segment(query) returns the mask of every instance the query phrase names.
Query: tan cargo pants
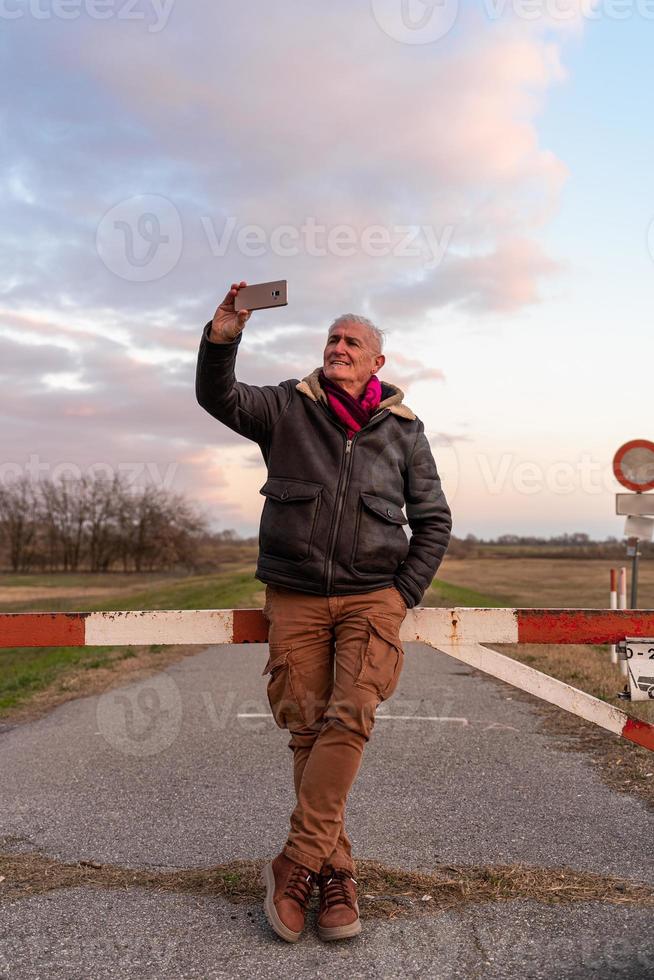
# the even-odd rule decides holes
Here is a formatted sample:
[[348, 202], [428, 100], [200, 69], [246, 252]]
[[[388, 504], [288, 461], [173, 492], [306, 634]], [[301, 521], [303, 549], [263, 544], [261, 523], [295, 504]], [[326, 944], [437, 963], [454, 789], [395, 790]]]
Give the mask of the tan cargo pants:
[[344, 825], [346, 798], [360, 767], [364, 748], [374, 727], [376, 707], [395, 692], [405, 659], [398, 632], [408, 610], [398, 589], [389, 587], [358, 595], [318, 596], [267, 584], [264, 613], [269, 623], [269, 659], [262, 674], [270, 674], [267, 689], [269, 702], [277, 726], [290, 730], [297, 804], [291, 816], [289, 836], [283, 850], [288, 857], [318, 873], [326, 867], [343, 868], [355, 874], [350, 843]]

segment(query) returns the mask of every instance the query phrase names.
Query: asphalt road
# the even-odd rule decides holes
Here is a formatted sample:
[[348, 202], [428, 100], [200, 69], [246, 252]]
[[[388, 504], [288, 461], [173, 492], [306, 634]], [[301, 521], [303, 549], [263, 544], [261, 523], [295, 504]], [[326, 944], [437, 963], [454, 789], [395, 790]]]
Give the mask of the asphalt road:
[[[266, 715], [265, 645], [209, 648], [141, 682], [62, 705], [42, 720], [1, 731], [0, 849], [39, 852], [66, 861], [90, 860], [130, 868], [203, 868], [234, 859], [271, 857], [285, 840], [293, 796], [288, 738]], [[222, 899], [156, 892], [141, 887], [125, 890], [70, 888], [0, 904], [0, 978], [182, 978], [275, 977], [332, 977], [339, 968], [351, 977], [518, 978], [644, 978], [654, 974], [654, 918], [650, 910], [591, 903], [551, 907], [525, 901], [469, 906], [439, 916], [365, 920], [362, 936], [340, 943], [322, 944], [310, 926], [298, 945], [285, 944], [270, 931], [259, 907], [234, 906]], [[411, 718], [379, 717], [348, 805], [348, 827], [356, 858], [370, 858], [395, 867], [428, 871], [437, 863], [560, 865], [654, 883], [651, 842], [654, 820], [642, 802], [608, 789], [583, 754], [568, 751], [540, 732], [538, 710], [512, 697], [510, 688], [471, 674], [465, 666], [420, 644], [406, 644], [406, 667], [395, 695], [380, 713]]]

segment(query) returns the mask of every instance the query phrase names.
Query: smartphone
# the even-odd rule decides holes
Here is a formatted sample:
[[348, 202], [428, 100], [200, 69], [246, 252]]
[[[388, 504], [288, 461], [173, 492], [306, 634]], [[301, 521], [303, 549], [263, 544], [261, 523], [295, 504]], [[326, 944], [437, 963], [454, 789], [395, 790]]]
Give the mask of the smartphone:
[[254, 284], [240, 289], [235, 299], [235, 312], [242, 310], [252, 310], [265, 309], [288, 305], [287, 294], [287, 280]]

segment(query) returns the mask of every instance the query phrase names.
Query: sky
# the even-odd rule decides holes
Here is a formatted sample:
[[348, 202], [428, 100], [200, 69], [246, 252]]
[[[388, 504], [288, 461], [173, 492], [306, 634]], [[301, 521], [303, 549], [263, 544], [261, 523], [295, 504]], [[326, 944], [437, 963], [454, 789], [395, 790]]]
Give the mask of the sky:
[[458, 535], [589, 533], [593, 537], [622, 536], [624, 519], [616, 516], [612, 455], [627, 439], [654, 438], [652, 404], [654, 245], [654, 132], [652, 125], [654, 3], [649, 0], [429, 0], [332, 0], [329, 5], [290, 0], [206, 3], [192, 0], [0, 0], [2, 71], [0, 209], [1, 479], [119, 472], [136, 485], [152, 483], [194, 499], [214, 528], [256, 533], [266, 472], [259, 449], [210, 417], [195, 401], [194, 377], [200, 334], [232, 281], [288, 280], [289, 306], [252, 314], [238, 353], [237, 378], [253, 385], [304, 377], [320, 364], [327, 328], [336, 316], [350, 311], [370, 317], [387, 335], [381, 379], [397, 385], [425, 425]]

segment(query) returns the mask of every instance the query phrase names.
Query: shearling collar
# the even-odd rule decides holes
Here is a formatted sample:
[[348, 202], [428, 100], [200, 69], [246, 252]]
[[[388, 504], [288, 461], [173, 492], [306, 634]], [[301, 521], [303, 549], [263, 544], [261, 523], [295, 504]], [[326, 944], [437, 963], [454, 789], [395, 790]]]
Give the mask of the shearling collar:
[[[382, 399], [376, 411], [386, 409], [399, 416], [411, 420], [415, 420], [416, 416], [410, 408], [403, 404], [404, 393], [398, 387], [387, 382], [382, 382]], [[322, 401], [327, 405], [327, 397], [318, 380], [322, 368], [318, 367], [295, 386], [297, 390], [314, 401]]]

